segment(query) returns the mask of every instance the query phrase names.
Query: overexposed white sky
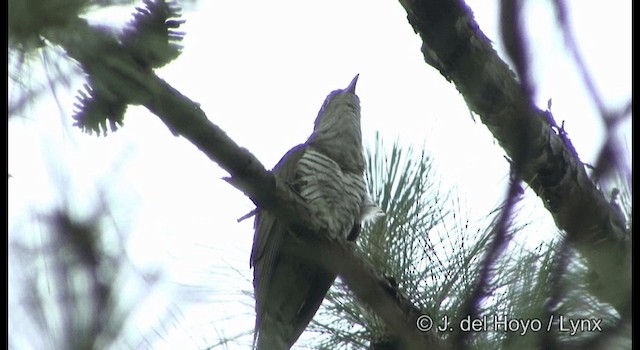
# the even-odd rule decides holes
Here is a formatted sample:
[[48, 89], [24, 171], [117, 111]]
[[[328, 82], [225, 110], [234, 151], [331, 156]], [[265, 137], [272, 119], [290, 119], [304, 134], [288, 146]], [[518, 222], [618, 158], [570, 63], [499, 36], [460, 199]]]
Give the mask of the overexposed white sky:
[[[202, 1], [184, 10], [184, 54], [157, 73], [189, 98], [201, 104], [208, 117], [270, 169], [290, 147], [304, 141], [311, 132], [314, 118], [328, 92], [346, 86], [356, 73], [360, 74], [357, 90], [362, 106], [362, 125], [365, 142], [371, 143], [376, 130], [386, 140], [426, 148], [436, 162], [439, 179], [445, 189], [455, 187], [473, 218], [481, 218], [503, 198], [507, 183], [508, 166], [499, 147], [477, 117], [475, 123], [457, 90], [422, 60], [420, 39], [413, 31], [399, 2], [375, 0], [305, 2], [291, 1]], [[135, 330], [147, 331], [148, 325], [165, 315], [157, 311], [169, 307], [173, 316], [153, 349], [200, 349], [253, 328], [253, 299], [240, 291], [252, 289], [248, 262], [253, 233], [251, 219], [238, 224], [235, 220], [254, 208], [250, 201], [220, 178], [227, 175], [184, 139], [174, 137], [158, 118], [142, 108], [129, 107], [123, 128], [105, 137], [87, 136], [71, 126], [74, 96], [82, 81], [75, 78], [73, 90], [58, 89], [58, 102], [51, 96], [43, 97], [23, 115], [10, 119], [8, 139], [9, 199], [9, 241], [38, 242], [42, 233], [28, 224], [36, 213], [45, 213], [68, 196], [79, 215], [91, 213], [99, 189], [108, 200], [121, 231], [128, 234], [128, 251], [136, 267], [165, 270], [165, 286], [142, 304], [133, 321]], [[553, 98], [552, 110], [559, 124], [562, 120], [583, 162], [593, 162], [604, 140], [603, 124], [568, 54], [547, 2], [530, 0], [527, 5], [538, 106], [545, 109], [548, 98]], [[622, 107], [631, 97], [631, 1], [590, 2], [569, 0], [570, 17], [579, 47], [607, 106]], [[467, 0], [484, 32], [502, 53], [499, 34], [497, 0]], [[97, 21], [128, 22], [133, 8], [124, 7], [92, 16]], [[551, 223], [535, 195], [528, 190], [531, 211], [525, 215], [545, 226]], [[14, 286], [9, 304], [19, 311], [20, 286]], [[620, 127], [625, 141], [631, 147], [630, 118]], [[252, 338], [249, 334], [228, 348], [248, 348]], [[17, 335], [23, 323], [10, 320]], [[29, 348], [29, 336], [23, 332], [25, 347]]]

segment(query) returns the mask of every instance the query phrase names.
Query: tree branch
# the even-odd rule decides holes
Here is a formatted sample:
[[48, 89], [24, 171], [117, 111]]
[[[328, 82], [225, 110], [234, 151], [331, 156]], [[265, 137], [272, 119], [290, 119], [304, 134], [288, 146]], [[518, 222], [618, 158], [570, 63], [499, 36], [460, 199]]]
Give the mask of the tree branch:
[[385, 321], [391, 329], [401, 337], [407, 349], [447, 349], [445, 345], [434, 332], [419, 333], [415, 323], [421, 311], [398, 295], [397, 289], [377, 273], [372, 265], [358, 256], [346, 241], [330, 241], [329, 236], [311, 214], [306, 205], [288, 186], [277, 179], [247, 150], [238, 146], [224, 131], [210, 121], [200, 107], [153, 73], [136, 65], [127, 52], [95, 29], [88, 26], [85, 22], [79, 21], [73, 27], [47, 34], [47, 39], [63, 47], [70, 56], [78, 61], [84, 68], [91, 67], [91, 74], [107, 75], [106, 81], [108, 91], [127, 95], [128, 100], [143, 105], [162, 120], [174, 134], [183, 136], [231, 175], [229, 182], [244, 193], [262, 210], [268, 210], [280, 219], [301, 241], [301, 251], [308, 257], [333, 268], [359, 299], [365, 303]]
[[597, 276], [596, 282], [589, 287], [592, 293], [613, 306], [624, 317], [630, 315], [631, 287], [630, 271], [631, 261], [630, 238], [625, 229], [625, 224], [616, 217], [614, 209], [588, 176], [583, 165], [570, 151], [567, 146], [546, 121], [543, 111], [533, 106], [513, 73], [492, 47], [489, 39], [482, 33], [474, 19], [472, 12], [462, 0], [400, 0], [408, 15], [408, 21], [423, 40], [422, 51], [426, 62], [438, 70], [449, 81], [453, 82], [472, 111], [478, 114], [508, 155], [513, 159], [517, 175], [535, 191], [553, 217], [558, 228], [566, 232], [568, 239], [587, 261]]

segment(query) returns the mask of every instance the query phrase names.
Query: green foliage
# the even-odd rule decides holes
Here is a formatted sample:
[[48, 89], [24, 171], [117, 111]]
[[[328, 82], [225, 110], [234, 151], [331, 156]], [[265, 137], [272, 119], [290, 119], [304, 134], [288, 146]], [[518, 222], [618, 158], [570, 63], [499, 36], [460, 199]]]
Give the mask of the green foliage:
[[43, 37], [45, 32], [56, 28], [63, 28], [76, 19], [86, 8], [89, 4], [89, 0], [8, 0], [8, 30], [9, 48], [25, 52], [29, 52], [42, 47], [45, 45]]
[[184, 37], [184, 33], [176, 30], [186, 21], [178, 19], [181, 15], [180, 10], [175, 1], [144, 0], [145, 8], [137, 7], [133, 19], [125, 30], [121, 38], [122, 45], [126, 51], [130, 53], [141, 66], [151, 68], [159, 68], [169, 63], [180, 55], [182, 47], [180, 43]]
[[[142, 301], [147, 300], [155, 288], [160, 276], [157, 271], [139, 271], [133, 266], [125, 248], [125, 242], [121, 236], [122, 232], [114, 232], [113, 222], [108, 208], [96, 206], [96, 212], [89, 217], [80, 219], [71, 214], [71, 209], [63, 207], [27, 225], [25, 232], [32, 234], [31, 229], [40, 230], [43, 234], [37, 242], [22, 237], [10, 242], [9, 259], [13, 264], [12, 271], [14, 280], [20, 279], [21, 294], [17, 303], [11, 305], [13, 314], [22, 314], [26, 316], [21, 324], [23, 328], [19, 334], [24, 336], [30, 333], [37, 336], [10, 340], [9, 348], [17, 347], [57, 349], [99, 349], [120, 348], [125, 344], [138, 349], [142, 343], [150, 341], [153, 335], [130, 331], [130, 322]], [[158, 309], [158, 316], [164, 312]]]
[[[112, 132], [122, 125], [127, 105], [140, 103], [140, 94], [144, 94], [144, 88], [131, 83], [139, 72], [145, 72], [164, 66], [179, 56], [181, 49], [180, 42], [185, 34], [176, 30], [185, 21], [180, 19], [180, 10], [174, 1], [155, 0], [144, 0], [145, 7], [137, 7], [132, 20], [119, 38], [109, 38], [102, 33], [103, 43], [96, 51], [101, 53], [108, 52], [113, 57], [91, 57], [95, 51], [79, 52], [76, 56], [88, 75], [88, 83], [79, 93], [74, 116], [75, 124], [87, 133], [107, 134], [107, 123]], [[80, 48], [76, 47], [71, 49], [81, 51]], [[126, 72], [122, 74], [114, 74], [114, 72]]]
[[[444, 273], [441, 257], [428, 253], [448, 244], [449, 238], [433, 234], [450, 214], [445, 207], [445, 195], [440, 193], [434, 179], [431, 161], [422, 151], [417, 157], [412, 149], [403, 149], [396, 143], [388, 150], [380, 138], [376, 136], [376, 143], [367, 149], [368, 175], [368, 185], [373, 198], [387, 215], [373, 225], [366, 226], [357, 242], [360, 253], [364, 256], [407, 295], [416, 305], [425, 310], [433, 310], [432, 297], [433, 288], [428, 287], [435, 283], [447, 280], [454, 276]], [[327, 297], [323, 307], [311, 326], [313, 330], [330, 334], [319, 344], [323, 348], [366, 348], [371, 339], [386, 339], [388, 335], [382, 321], [355, 300], [343, 284], [338, 281]]]
[[[79, 92], [75, 103], [74, 124], [86, 132], [106, 135], [109, 130], [114, 131], [123, 124], [124, 114], [129, 104], [141, 104], [145, 97], [144, 75], [169, 63], [180, 55], [182, 47], [180, 43], [185, 34], [177, 29], [185, 22], [180, 19], [180, 9], [175, 1], [166, 0], [143, 0], [144, 6], [136, 8], [133, 18], [119, 36], [101, 27], [91, 27], [80, 17], [92, 3], [86, 0], [9, 0], [9, 47], [18, 66], [23, 62], [28, 62], [27, 57], [56, 46], [61, 46], [68, 58], [72, 58], [79, 63], [87, 78], [87, 82]], [[29, 78], [9, 74], [17, 82]]]
[[37, 96], [49, 93], [56, 96], [55, 88], [61, 84], [67, 86], [71, 76], [77, 75], [79, 70], [65, 62], [62, 51], [46, 40], [46, 34], [58, 30], [63, 30], [76, 20], [78, 16], [84, 13], [90, 4], [89, 0], [8, 0], [8, 68], [9, 86], [8, 111], [9, 117], [28, 114], [25, 108], [31, 105]]
[[[450, 332], [438, 333], [441, 337], [470, 349], [519, 349], [581, 347], [598, 341], [619, 342], [624, 349], [628, 338], [623, 331], [603, 340], [600, 332], [589, 332], [587, 328], [574, 334], [566, 331], [570, 320], [602, 319], [602, 328], [615, 329], [620, 322], [619, 315], [608, 305], [600, 302], [588, 292], [590, 271], [584, 261], [572, 250], [561, 235], [554, 241], [534, 247], [527, 246], [525, 233], [529, 225], [513, 224], [517, 211], [506, 229], [511, 240], [496, 260], [491, 261], [489, 279], [481, 288], [480, 298], [472, 292], [479, 284], [479, 273], [486, 261], [487, 248], [494, 237], [501, 210], [496, 210], [477, 224], [474, 230], [462, 216], [462, 209], [457, 200], [438, 190], [430, 160], [423, 152], [417, 155], [410, 149], [404, 150], [396, 143], [388, 150], [379, 138], [368, 151], [368, 184], [374, 199], [386, 211], [386, 217], [375, 224], [365, 227], [357, 242], [359, 251], [419, 308], [439, 325], [446, 316], [453, 326]], [[355, 299], [345, 285], [337, 280], [309, 329], [320, 335], [312, 347], [327, 349], [367, 349], [374, 344], [393, 344], [393, 337], [379, 318]], [[486, 318], [488, 330], [463, 334], [457, 326], [467, 316], [464, 305], [475, 304], [479, 318]], [[499, 324], [500, 320], [539, 320], [543, 330], [506, 329]], [[547, 321], [551, 319], [551, 330], [546, 332]], [[559, 316], [563, 316], [563, 323], [559, 324]]]
[[74, 104], [77, 109], [73, 117], [75, 121], [73, 125], [79, 127], [84, 131], [90, 134], [96, 132], [98, 136], [102, 134], [106, 135], [108, 130], [117, 131], [118, 127], [123, 125], [124, 114], [127, 107], [127, 103], [115, 95], [104, 92], [100, 93], [93, 89], [90, 84], [84, 84], [84, 90], [78, 90], [77, 102]]

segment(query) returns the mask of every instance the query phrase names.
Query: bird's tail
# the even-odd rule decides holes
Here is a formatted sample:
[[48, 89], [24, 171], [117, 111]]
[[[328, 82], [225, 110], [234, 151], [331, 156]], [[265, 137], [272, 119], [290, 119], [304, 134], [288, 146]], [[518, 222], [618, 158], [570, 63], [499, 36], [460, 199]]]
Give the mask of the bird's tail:
[[290, 348], [287, 343], [286, 339], [283, 338], [284, 330], [268, 329], [271, 327], [262, 327], [262, 330], [257, 330], [254, 334], [254, 349], [259, 350], [287, 350]]

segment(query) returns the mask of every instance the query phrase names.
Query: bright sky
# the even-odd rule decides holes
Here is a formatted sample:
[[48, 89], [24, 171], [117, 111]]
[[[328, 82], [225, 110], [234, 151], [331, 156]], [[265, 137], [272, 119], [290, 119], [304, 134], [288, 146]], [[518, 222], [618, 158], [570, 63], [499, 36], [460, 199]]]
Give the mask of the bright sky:
[[[307, 1], [200, 1], [196, 7], [184, 10], [186, 36], [182, 55], [158, 73], [182, 93], [200, 104], [206, 115], [240, 145], [249, 149], [270, 169], [289, 148], [304, 141], [312, 130], [312, 123], [327, 93], [346, 86], [356, 73], [360, 74], [357, 89], [362, 105], [362, 128], [367, 143], [377, 130], [388, 143], [398, 138], [403, 145], [425, 146], [438, 166], [438, 175], [444, 189], [455, 186], [473, 218], [480, 218], [504, 197], [508, 168], [502, 152], [477, 117], [474, 123], [458, 91], [422, 60], [420, 41], [407, 22], [403, 8], [395, 1], [365, 0], [311, 2]], [[159, 311], [172, 300], [170, 323], [163, 328], [167, 333], [153, 348], [201, 348], [253, 328], [253, 298], [241, 294], [241, 290], [251, 290], [251, 273], [248, 262], [253, 233], [251, 219], [239, 224], [235, 220], [254, 208], [250, 201], [220, 178], [227, 175], [184, 139], [174, 137], [157, 118], [142, 108], [129, 108], [123, 129], [106, 137], [89, 136], [70, 126], [74, 95], [81, 82], [76, 79], [72, 91], [58, 90], [59, 104], [51, 97], [43, 98], [23, 116], [9, 121], [9, 241], [39, 241], [43, 233], [28, 224], [36, 213], [46, 212], [68, 194], [74, 209], [83, 214], [91, 213], [99, 189], [108, 200], [121, 232], [128, 234], [128, 252], [139, 268], [164, 268], [167, 285], [141, 305], [134, 330], [149, 330], [143, 325], [163, 318]], [[553, 98], [553, 112], [558, 122], [565, 121], [565, 127], [583, 161], [593, 162], [604, 138], [602, 123], [566, 51], [546, 1], [530, 1], [527, 9], [534, 57], [538, 107], [545, 108], [548, 98]], [[622, 107], [631, 95], [631, 1], [597, 2], [569, 1], [571, 21], [587, 66], [608, 106]], [[496, 0], [468, 0], [484, 33], [500, 48]], [[526, 216], [546, 226], [551, 222], [533, 194]], [[98, 16], [116, 22], [130, 20], [130, 7]], [[627, 146], [631, 147], [630, 119], [620, 128]], [[250, 334], [230, 348], [249, 346]], [[14, 299], [21, 294], [18, 285], [11, 290]], [[20, 321], [11, 322], [19, 334]]]

